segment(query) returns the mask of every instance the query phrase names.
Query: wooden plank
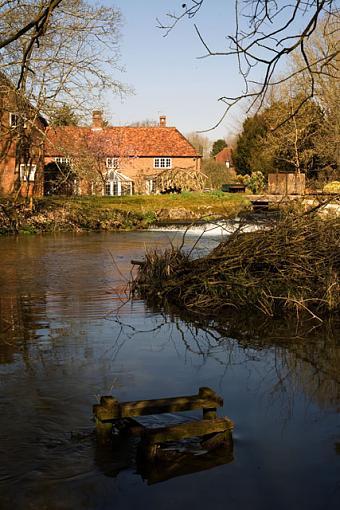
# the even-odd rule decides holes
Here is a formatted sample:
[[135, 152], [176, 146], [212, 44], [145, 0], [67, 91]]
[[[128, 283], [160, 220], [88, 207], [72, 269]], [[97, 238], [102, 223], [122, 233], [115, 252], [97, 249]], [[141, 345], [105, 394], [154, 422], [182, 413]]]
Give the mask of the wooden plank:
[[93, 406], [93, 411], [96, 418], [103, 421], [113, 420], [122, 418], [152, 414], [157, 414], [169, 412], [177, 412], [198, 409], [204, 409], [211, 410], [223, 406], [223, 399], [209, 388], [200, 388], [198, 395], [167, 398], [126, 402], [120, 403], [112, 397], [103, 397], [103, 404], [98, 404]]
[[178, 424], [179, 425], [173, 425], [169, 427], [164, 427], [153, 429], [146, 429], [142, 437], [142, 441], [147, 445], [153, 445], [169, 441], [174, 441], [197, 436], [199, 437], [210, 434], [224, 432], [232, 430], [233, 426], [232, 421], [226, 417], [222, 418], [218, 418], [210, 420], [202, 420]]
[[141, 260], [136, 260], [132, 259], [131, 262], [132, 265], [144, 266], [145, 265], [145, 261]]
[[118, 406], [107, 407], [99, 405], [92, 406], [95, 417], [103, 421], [129, 417], [140, 416], [151, 414], [157, 414], [169, 412], [176, 412], [206, 408], [209, 409], [218, 407], [222, 404], [213, 400], [203, 399], [196, 396], [194, 397], [181, 397], [166, 399], [161, 399], [146, 401], [128, 402], [122, 403]]
[[201, 445], [202, 449], [205, 449], [209, 451], [221, 446], [222, 445], [231, 445], [232, 447], [232, 439], [231, 430], [227, 430], [229, 431], [221, 432], [213, 434], [203, 441], [202, 440]]

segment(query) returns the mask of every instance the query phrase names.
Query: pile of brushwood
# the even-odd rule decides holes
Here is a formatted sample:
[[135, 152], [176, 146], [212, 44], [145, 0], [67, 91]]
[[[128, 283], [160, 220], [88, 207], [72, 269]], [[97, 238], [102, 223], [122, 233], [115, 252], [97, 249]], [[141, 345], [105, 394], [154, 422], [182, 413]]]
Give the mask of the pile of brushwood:
[[132, 294], [143, 298], [151, 303], [161, 305], [173, 303], [177, 306], [192, 312], [213, 316], [219, 315], [223, 309], [230, 308], [246, 310], [259, 310], [267, 316], [278, 317], [292, 312], [299, 317], [312, 317], [321, 321], [327, 316], [340, 313], [340, 285], [338, 277], [340, 266], [340, 218], [332, 218], [322, 219], [316, 214], [288, 215], [268, 229], [245, 233], [240, 228], [208, 255], [201, 258], [194, 258], [182, 248], [173, 247], [165, 251], [150, 251], [146, 253], [145, 262], [140, 268], [132, 284]]

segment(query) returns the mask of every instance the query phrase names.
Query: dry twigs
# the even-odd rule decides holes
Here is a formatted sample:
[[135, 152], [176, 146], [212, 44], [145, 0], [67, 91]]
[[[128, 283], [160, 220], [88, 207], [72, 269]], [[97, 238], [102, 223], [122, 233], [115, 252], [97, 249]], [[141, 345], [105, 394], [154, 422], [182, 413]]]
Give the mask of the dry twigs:
[[307, 316], [322, 321], [327, 315], [340, 312], [340, 286], [338, 278], [340, 263], [340, 218], [323, 220], [315, 214], [310, 215], [288, 215], [270, 230], [248, 233], [236, 232], [207, 256], [199, 259], [192, 259], [181, 249], [172, 248], [164, 252], [153, 251], [146, 254], [146, 261], [131, 285], [133, 294], [161, 304], [168, 302], [200, 314], [215, 315], [223, 309], [231, 306], [240, 309], [257, 309], [267, 316], [277, 316], [293, 312], [300, 317]]

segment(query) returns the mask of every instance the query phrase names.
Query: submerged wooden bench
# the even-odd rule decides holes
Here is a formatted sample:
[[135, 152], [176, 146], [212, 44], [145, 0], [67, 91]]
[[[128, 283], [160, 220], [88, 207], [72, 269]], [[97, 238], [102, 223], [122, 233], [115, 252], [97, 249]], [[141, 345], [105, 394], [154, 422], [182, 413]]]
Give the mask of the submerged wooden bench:
[[208, 387], [200, 387], [197, 395], [165, 398], [160, 399], [120, 402], [112, 396], [102, 396], [99, 404], [92, 406], [96, 422], [96, 431], [100, 438], [106, 440], [112, 435], [112, 429], [113, 425], [123, 419], [154, 414], [170, 413], [201, 409], [203, 413], [202, 420], [190, 421], [174, 425], [149, 429], [140, 426], [141, 443], [145, 450], [147, 456], [155, 457], [160, 444], [169, 441], [175, 441], [187, 438], [210, 436], [205, 439], [205, 445], [207, 449], [214, 448], [226, 439], [226, 434], [232, 430], [233, 424], [229, 418], [217, 418], [216, 410], [223, 405], [223, 399]]

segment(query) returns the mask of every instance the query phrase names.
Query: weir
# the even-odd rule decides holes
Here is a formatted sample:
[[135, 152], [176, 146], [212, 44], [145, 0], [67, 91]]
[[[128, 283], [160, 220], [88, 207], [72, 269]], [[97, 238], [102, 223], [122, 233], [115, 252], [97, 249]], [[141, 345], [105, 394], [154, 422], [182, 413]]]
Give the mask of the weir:
[[258, 221], [258, 217], [255, 222], [248, 222], [239, 218], [236, 218], [232, 220], [200, 221], [195, 222], [185, 221], [161, 222], [149, 228], [148, 231], [155, 232], [153, 231], [180, 233], [190, 236], [205, 237], [215, 237], [224, 238], [231, 235], [233, 233], [238, 230], [242, 230], [242, 232], [253, 232], [264, 228], [263, 223]]

